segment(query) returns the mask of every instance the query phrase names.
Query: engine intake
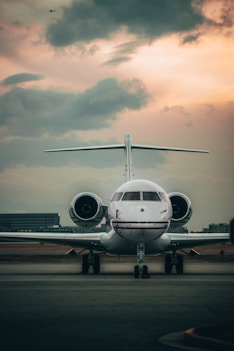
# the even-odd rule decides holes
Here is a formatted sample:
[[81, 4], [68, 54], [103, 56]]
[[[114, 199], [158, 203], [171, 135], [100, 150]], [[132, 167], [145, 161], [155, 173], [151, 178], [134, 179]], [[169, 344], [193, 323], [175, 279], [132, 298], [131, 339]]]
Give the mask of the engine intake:
[[71, 218], [75, 224], [81, 227], [94, 227], [99, 224], [102, 220], [105, 214], [105, 208], [102, 203], [100, 197], [95, 194], [91, 193], [80, 193], [75, 196], [72, 200], [70, 207], [69, 212]]
[[181, 193], [177, 193], [176, 192], [168, 194], [172, 205], [172, 209], [173, 213], [172, 214], [171, 227], [175, 228], [176, 227], [185, 225], [189, 220], [191, 218], [192, 212], [191, 202], [189, 198], [185, 195]]

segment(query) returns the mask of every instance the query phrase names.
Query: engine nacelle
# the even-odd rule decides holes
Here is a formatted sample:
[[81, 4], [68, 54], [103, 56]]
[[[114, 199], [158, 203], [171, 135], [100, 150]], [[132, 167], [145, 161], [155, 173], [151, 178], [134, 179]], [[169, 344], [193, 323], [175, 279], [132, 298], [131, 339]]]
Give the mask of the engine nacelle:
[[100, 197], [95, 194], [88, 192], [84, 192], [78, 194], [73, 198], [69, 209], [69, 213], [71, 218], [75, 224], [81, 227], [87, 228], [88, 227], [94, 227], [99, 224], [102, 220], [105, 214], [105, 208], [102, 203]]
[[174, 228], [182, 226], [186, 224], [189, 220], [191, 218], [192, 212], [191, 202], [189, 198], [185, 195], [181, 193], [173, 192], [168, 195], [170, 199], [172, 206], [172, 212], [171, 227]]

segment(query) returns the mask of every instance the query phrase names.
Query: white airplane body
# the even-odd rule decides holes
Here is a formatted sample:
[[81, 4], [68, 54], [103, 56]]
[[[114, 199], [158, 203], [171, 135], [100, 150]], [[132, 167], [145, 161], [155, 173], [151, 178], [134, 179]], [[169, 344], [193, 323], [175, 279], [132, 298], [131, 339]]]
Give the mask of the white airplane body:
[[99, 251], [119, 255], [136, 255], [138, 264], [134, 268], [134, 274], [135, 278], [148, 276], [148, 268], [144, 263], [146, 254], [156, 254], [173, 251], [165, 256], [165, 272], [169, 274], [175, 265], [177, 273], [183, 273], [183, 259], [182, 255], [177, 254], [177, 250], [194, 246], [225, 242], [229, 242], [229, 233], [181, 233], [170, 232], [170, 229], [186, 224], [192, 213], [191, 202], [187, 196], [181, 193], [173, 193], [169, 194], [159, 185], [151, 181], [140, 179], [132, 180], [132, 149], [148, 149], [189, 152], [208, 152], [203, 150], [173, 148], [145, 145], [132, 144], [130, 135], [125, 135], [125, 143], [115, 145], [82, 147], [63, 149], [45, 150], [49, 152], [124, 148], [126, 156], [126, 167], [125, 171], [126, 182], [115, 191], [107, 206], [104, 206], [100, 197], [93, 193], [85, 192], [77, 194], [72, 200], [69, 211], [71, 219], [78, 225], [84, 228], [97, 226], [105, 217], [107, 232], [97, 233], [70, 234], [66, 233], [0, 233], [0, 239], [11, 240], [30, 240], [46, 242], [88, 249], [90, 253], [82, 256], [82, 273], [88, 273], [89, 267], [93, 266], [94, 273], [100, 273], [100, 256], [95, 252]]

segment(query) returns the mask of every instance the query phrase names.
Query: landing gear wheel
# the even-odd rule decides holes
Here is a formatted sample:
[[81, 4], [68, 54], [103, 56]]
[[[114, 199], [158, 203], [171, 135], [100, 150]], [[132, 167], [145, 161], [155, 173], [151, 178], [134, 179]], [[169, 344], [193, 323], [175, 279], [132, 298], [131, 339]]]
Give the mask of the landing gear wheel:
[[177, 274], [183, 274], [183, 256], [178, 254], [177, 253], [177, 257], [176, 270]]
[[88, 254], [86, 254], [82, 256], [82, 274], [88, 274], [89, 270], [89, 264], [88, 260], [89, 260]]
[[142, 278], [150, 278], [148, 271], [148, 266], [146, 265], [143, 266], [142, 274]]
[[169, 253], [167, 256], [166, 254], [165, 261], [165, 273], [167, 274], [171, 274], [172, 270], [172, 257]]
[[140, 272], [139, 267], [137, 264], [134, 268], [134, 276], [135, 278], [139, 278]]
[[93, 266], [93, 270], [94, 274], [99, 274], [100, 272], [100, 256], [97, 254], [95, 254], [93, 260], [94, 258]]

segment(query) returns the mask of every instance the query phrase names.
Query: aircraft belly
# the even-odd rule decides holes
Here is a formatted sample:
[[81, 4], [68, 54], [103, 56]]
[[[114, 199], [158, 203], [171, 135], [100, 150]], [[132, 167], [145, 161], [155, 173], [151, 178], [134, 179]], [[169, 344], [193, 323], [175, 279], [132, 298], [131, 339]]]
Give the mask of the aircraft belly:
[[110, 236], [106, 235], [102, 238], [102, 244], [106, 249], [107, 252], [111, 254], [115, 254], [119, 255], [123, 254], [124, 255], [129, 255], [136, 254], [136, 242], [130, 241], [120, 236], [116, 233], [115, 233]]
[[[106, 248], [107, 252], [107, 253], [117, 255], [136, 255], [137, 249], [137, 241], [135, 241], [129, 240], [120, 235], [116, 233], [115, 233], [110, 236], [106, 235], [106, 236], [102, 238], [102, 245]], [[146, 255], [149, 254], [156, 254], [163, 251], [163, 250], [169, 246], [170, 242], [170, 240], [167, 234], [162, 234], [159, 238], [149, 241], [145, 242], [145, 251]]]

